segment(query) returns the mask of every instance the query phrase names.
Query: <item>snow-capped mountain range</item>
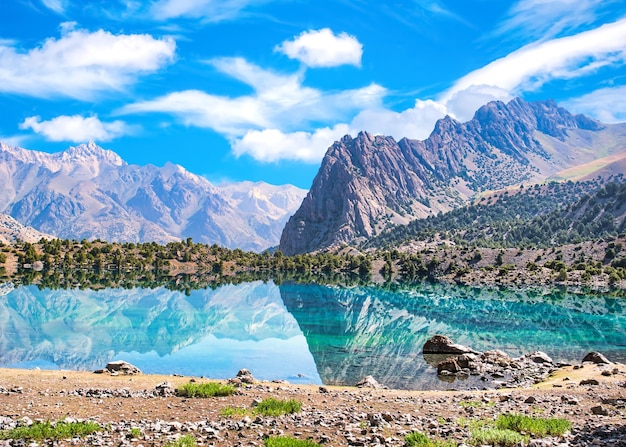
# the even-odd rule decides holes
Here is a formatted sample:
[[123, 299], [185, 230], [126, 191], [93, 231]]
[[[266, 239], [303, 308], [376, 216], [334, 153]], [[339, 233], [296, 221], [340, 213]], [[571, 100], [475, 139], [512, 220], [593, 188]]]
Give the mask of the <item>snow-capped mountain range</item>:
[[22, 224], [61, 238], [78, 239], [101, 239], [109, 241], [138, 242], [154, 241], [163, 243], [192, 237], [193, 241], [258, 251], [277, 245], [286, 220], [298, 208], [307, 192], [292, 185], [275, 186], [264, 183], [243, 182], [216, 186], [203, 177], [189, 172], [179, 165], [168, 163], [162, 167], [151, 165], [142, 166], [129, 164], [114, 152], [102, 148], [92, 142], [52, 154], [15, 147], [0, 142], [0, 212], [11, 216]]

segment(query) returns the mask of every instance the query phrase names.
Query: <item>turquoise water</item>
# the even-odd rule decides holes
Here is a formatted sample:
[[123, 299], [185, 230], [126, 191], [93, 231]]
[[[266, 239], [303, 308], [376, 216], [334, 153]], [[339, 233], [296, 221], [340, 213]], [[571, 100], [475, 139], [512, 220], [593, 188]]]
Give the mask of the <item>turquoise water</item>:
[[374, 287], [343, 287], [284, 283], [279, 286], [261, 281], [182, 293], [165, 289], [41, 290], [34, 286], [7, 288], [0, 298], [0, 366], [88, 370], [103, 368], [109, 360], [121, 359], [131, 362], [147, 373], [177, 374], [223, 378], [233, 377], [240, 368], [249, 368], [258, 379], [285, 379], [293, 383], [353, 384], [368, 374], [389, 387], [412, 389], [450, 388], [450, 384], [438, 380], [432, 367], [427, 365], [421, 354], [423, 343], [437, 332], [479, 350], [500, 349], [513, 356], [536, 350], [543, 350], [558, 361], [579, 362], [588, 351], [598, 350], [614, 361], [626, 362], [626, 301], [602, 296], [589, 296], [544, 289], [520, 291], [427, 284], [393, 290]]

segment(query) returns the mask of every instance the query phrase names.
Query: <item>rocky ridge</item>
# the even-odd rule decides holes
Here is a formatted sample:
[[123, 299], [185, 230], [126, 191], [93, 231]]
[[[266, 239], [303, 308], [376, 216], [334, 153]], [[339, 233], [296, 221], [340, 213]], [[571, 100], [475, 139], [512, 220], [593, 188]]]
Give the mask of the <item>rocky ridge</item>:
[[461, 123], [448, 116], [438, 122], [428, 139], [422, 141], [405, 138], [397, 142], [393, 138], [361, 132], [356, 138], [345, 136], [329, 148], [311, 188], [298, 211], [290, 218], [281, 237], [280, 249], [288, 255], [312, 251], [333, 245], [371, 237], [390, 225], [405, 224], [409, 221], [462, 206], [477, 193], [515, 185], [541, 182], [563, 170], [609, 155], [623, 152], [626, 124], [612, 125], [603, 124], [581, 115], [573, 115], [552, 101], [528, 103], [519, 98], [508, 103], [492, 102], [480, 108], [470, 122]]
[[180, 166], [169, 163], [162, 167], [150, 165], [142, 166], [128, 164], [112, 151], [104, 150], [93, 142], [51, 154], [23, 149], [0, 143], [0, 181], [5, 186], [0, 193], [0, 212], [8, 214], [21, 223], [61, 238], [76, 239], [97, 239], [125, 242], [171, 242], [191, 237], [198, 242], [259, 251], [276, 245], [285, 220], [295, 211], [306, 192], [290, 185], [274, 186], [265, 183], [215, 186], [203, 177], [191, 173]]

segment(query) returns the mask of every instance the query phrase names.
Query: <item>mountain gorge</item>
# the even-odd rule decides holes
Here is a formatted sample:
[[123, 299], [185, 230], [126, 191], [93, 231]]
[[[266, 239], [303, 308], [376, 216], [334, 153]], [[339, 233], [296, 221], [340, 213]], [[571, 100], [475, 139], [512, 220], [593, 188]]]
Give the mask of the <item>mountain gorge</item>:
[[93, 143], [72, 147], [62, 152], [51, 154], [23, 149], [0, 143], [0, 181], [5, 186], [0, 193], [0, 212], [10, 215], [22, 224], [30, 226], [42, 232], [69, 239], [99, 239], [126, 242], [157, 242], [164, 243], [190, 237], [199, 242], [249, 250], [262, 250], [276, 245], [285, 222], [301, 202], [306, 192], [291, 185], [275, 186], [260, 182], [215, 186], [203, 177], [190, 173], [180, 166], [169, 163], [162, 167], [150, 165], [142, 166], [128, 164], [112, 151], [105, 150]]
[[355, 139], [347, 135], [329, 148], [311, 188], [298, 211], [290, 218], [281, 237], [280, 249], [287, 255], [313, 251], [325, 247], [371, 238], [386, 228], [451, 210], [467, 204], [479, 193], [518, 185], [542, 182], [548, 179], [562, 177], [561, 173], [591, 176], [609, 164], [614, 170], [626, 149], [626, 124], [604, 124], [582, 115], [573, 115], [552, 101], [531, 102], [515, 99], [508, 103], [492, 102], [480, 108], [470, 122], [461, 123], [449, 117], [439, 120], [430, 136], [424, 141], [405, 139], [396, 142], [392, 137], [374, 136], [362, 131]]

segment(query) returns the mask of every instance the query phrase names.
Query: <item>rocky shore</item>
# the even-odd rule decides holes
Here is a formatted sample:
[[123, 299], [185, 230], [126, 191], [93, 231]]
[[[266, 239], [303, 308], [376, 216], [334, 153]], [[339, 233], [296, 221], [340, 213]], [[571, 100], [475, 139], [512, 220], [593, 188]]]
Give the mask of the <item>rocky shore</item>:
[[[465, 391], [405, 391], [370, 388], [313, 386], [260, 382], [240, 376], [238, 391], [232, 396], [209, 398], [177, 397], [175, 390], [186, 383], [208, 381], [202, 378], [137, 374], [129, 375], [118, 372], [99, 374], [80, 372], [0, 369], [0, 430], [6, 430], [38, 421], [95, 421], [102, 429], [79, 440], [40, 441], [39, 445], [73, 446], [78, 445], [111, 446], [163, 446], [189, 435], [201, 446], [262, 446], [267, 436], [290, 436], [300, 439], [309, 439], [327, 446], [403, 446], [405, 435], [414, 431], [422, 432], [431, 438], [453, 441], [455, 445], [470, 445], [470, 427], [482, 421], [492, 421], [499, 415], [508, 413], [563, 418], [572, 423], [572, 429], [561, 438], [554, 437], [531, 439], [531, 446], [626, 446], [626, 367], [592, 359], [581, 364], [556, 368], [545, 380], [528, 387]], [[277, 399], [294, 399], [302, 402], [302, 411], [272, 418], [244, 412], [238, 415], [227, 415], [227, 408], [251, 409], [257, 402], [271, 397]], [[0, 440], [0, 446], [34, 446], [38, 444], [22, 439]]]

